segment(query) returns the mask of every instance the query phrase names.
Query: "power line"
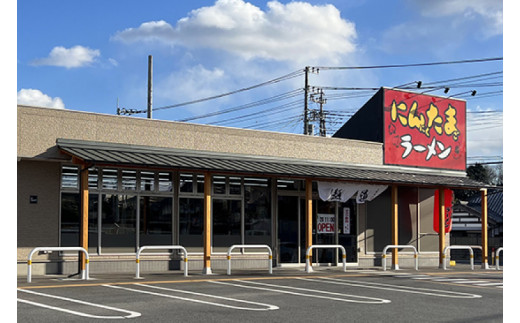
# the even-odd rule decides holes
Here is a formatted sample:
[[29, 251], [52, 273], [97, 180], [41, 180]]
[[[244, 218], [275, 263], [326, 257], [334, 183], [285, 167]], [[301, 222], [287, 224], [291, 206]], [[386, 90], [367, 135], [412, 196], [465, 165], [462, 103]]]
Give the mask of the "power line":
[[317, 67], [313, 67], [319, 70], [341, 70], [364, 69], [370, 69], [393, 68], [413, 67], [424, 66], [430, 66], [441, 65], [456, 64], [471, 63], [484, 62], [495, 61], [499, 61], [503, 60], [503, 57], [498, 57], [494, 58], [488, 58], [465, 60], [450, 61], [434, 62], [421, 63], [409, 64], [404, 64], [384, 65], [362, 66], [354, 66], [332, 67], [327, 67], [323, 66]]
[[255, 107], [261, 105], [275, 102], [287, 99], [292, 98], [299, 95], [303, 91], [300, 89], [295, 90], [284, 93], [268, 98], [230, 108], [223, 110], [210, 113], [193, 117], [182, 119], [177, 121], [185, 122], [215, 116], [247, 109]]
[[300, 70], [299, 70], [271, 80], [254, 85], [236, 90], [208, 97], [190, 101], [161, 107], [152, 109], [155, 111], [174, 108], [193, 104], [220, 98], [234, 94], [258, 88], [264, 86], [277, 83], [286, 80], [297, 77], [304, 73]]

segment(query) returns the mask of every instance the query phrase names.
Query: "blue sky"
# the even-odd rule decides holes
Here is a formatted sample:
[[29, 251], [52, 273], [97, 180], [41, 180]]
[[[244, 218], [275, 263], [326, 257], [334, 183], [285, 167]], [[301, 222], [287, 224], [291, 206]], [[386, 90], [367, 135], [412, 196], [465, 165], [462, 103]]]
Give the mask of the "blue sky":
[[[148, 54], [153, 56], [153, 97], [153, 119], [178, 120], [263, 130], [302, 133], [303, 76], [304, 66], [365, 66], [422, 63], [503, 57], [503, 9], [500, 0], [472, 0], [318, 1], [312, 0], [299, 2], [230, 0], [208, 1], [152, 1], [114, 0], [108, 1], [18, 0], [17, 5], [17, 103], [110, 114], [116, 114], [116, 107], [146, 110]], [[503, 129], [502, 60], [478, 63], [361, 70], [323, 70], [309, 77], [310, 86], [365, 88], [391, 87], [416, 81], [453, 85], [448, 94], [468, 99], [468, 162], [498, 160], [503, 153]], [[334, 131], [376, 91], [351, 91], [325, 90], [325, 110], [330, 112], [328, 128]], [[286, 75], [293, 76], [279, 82], [200, 103], [171, 108], [167, 107], [181, 103], [219, 95], [265, 82]], [[452, 80], [465, 77], [469, 83], [457, 88]], [[221, 113], [210, 117], [192, 119], [215, 112]], [[477, 95], [471, 98], [466, 94], [477, 89]], [[441, 89], [430, 94], [444, 95]], [[145, 113], [133, 115], [145, 119]], [[223, 114], [228, 108], [236, 111]], [[312, 102], [310, 108], [318, 108]]]

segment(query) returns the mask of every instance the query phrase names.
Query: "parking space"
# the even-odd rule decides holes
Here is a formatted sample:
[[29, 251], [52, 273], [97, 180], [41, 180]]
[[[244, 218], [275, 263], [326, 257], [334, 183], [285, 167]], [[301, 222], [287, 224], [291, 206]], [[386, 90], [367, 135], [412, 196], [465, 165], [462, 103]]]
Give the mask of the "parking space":
[[191, 322], [198, 321], [265, 322], [266, 320], [275, 321], [303, 322], [313, 320], [393, 321], [410, 322], [422, 319], [431, 322], [460, 321], [502, 321], [503, 289], [499, 287], [502, 282], [502, 272], [385, 272], [377, 271], [354, 271], [347, 273], [334, 271], [305, 274], [300, 271], [292, 275], [227, 276], [223, 275], [184, 277], [161, 276], [162, 279], [137, 279], [119, 280], [103, 279], [84, 281], [48, 281], [48, 284], [19, 284], [18, 295], [18, 320], [26, 322], [36, 321], [41, 322], [77, 322], [110, 319], [132, 319], [138, 321], [170, 322], [179, 320]]

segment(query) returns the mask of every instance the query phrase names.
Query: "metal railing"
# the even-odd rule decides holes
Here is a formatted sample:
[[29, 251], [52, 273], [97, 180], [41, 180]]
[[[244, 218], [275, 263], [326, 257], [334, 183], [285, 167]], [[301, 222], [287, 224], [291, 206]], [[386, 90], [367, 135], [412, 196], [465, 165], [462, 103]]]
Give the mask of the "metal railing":
[[228, 266], [227, 271], [227, 275], [231, 275], [231, 253], [233, 249], [240, 248], [253, 248], [257, 249], [261, 248], [265, 248], [268, 250], [269, 260], [269, 274], [272, 274], [272, 252], [271, 248], [267, 245], [233, 245], [228, 249], [227, 254]]
[[86, 264], [85, 269], [81, 273], [82, 279], [89, 280], [89, 257], [88, 253], [84, 248], [80, 247], [35, 247], [29, 254], [27, 263], [28, 265], [27, 278], [27, 282], [31, 284], [32, 278], [32, 257], [36, 252], [45, 251], [51, 251], [49, 252], [58, 251], [82, 251], [85, 255], [85, 260]]
[[188, 254], [186, 250], [183, 246], [177, 245], [159, 245], [155, 246], [146, 246], [140, 247], [136, 254], [136, 279], [142, 278], [140, 276], [140, 254], [141, 254], [143, 250], [156, 249], [179, 250], [183, 251], [184, 255], [184, 276], [188, 276]]
[[310, 263], [310, 258], [309, 254], [312, 249], [321, 248], [330, 248], [341, 249], [342, 251], [342, 255], [343, 269], [346, 273], [346, 252], [345, 248], [341, 245], [312, 245], [307, 248], [306, 253], [306, 272], [309, 273], [313, 271], [312, 267]]
[[447, 265], [445, 264], [447, 263], [446, 258], [447, 251], [451, 249], [466, 249], [470, 251], [470, 260], [471, 270], [474, 270], [474, 255], [473, 248], [482, 248], [479, 246], [467, 246], [454, 245], [450, 246], [446, 246], [443, 251], [442, 254], [443, 269], [446, 270]]
[[499, 263], [499, 258], [500, 252], [504, 251], [503, 250], [503, 247], [499, 247], [501, 248], [498, 248], [495, 255], [496, 269], [496, 270], [500, 270]]
[[[382, 267], [385, 272], [386, 270], [386, 253], [388, 249], [408, 248], [413, 249], [414, 253], [415, 265], [415, 270], [418, 270], [418, 252], [416, 248], [414, 246], [410, 245], [386, 245], [382, 252]], [[394, 269], [399, 269], [398, 264], [396, 264], [396, 268]]]

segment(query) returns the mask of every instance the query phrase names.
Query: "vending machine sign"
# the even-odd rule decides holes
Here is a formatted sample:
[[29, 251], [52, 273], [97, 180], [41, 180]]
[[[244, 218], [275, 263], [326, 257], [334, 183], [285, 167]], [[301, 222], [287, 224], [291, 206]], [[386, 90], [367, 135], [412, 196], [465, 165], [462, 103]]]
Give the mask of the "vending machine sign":
[[461, 100], [395, 90], [384, 89], [384, 164], [424, 167], [442, 169], [461, 170], [466, 170], [466, 102]]

